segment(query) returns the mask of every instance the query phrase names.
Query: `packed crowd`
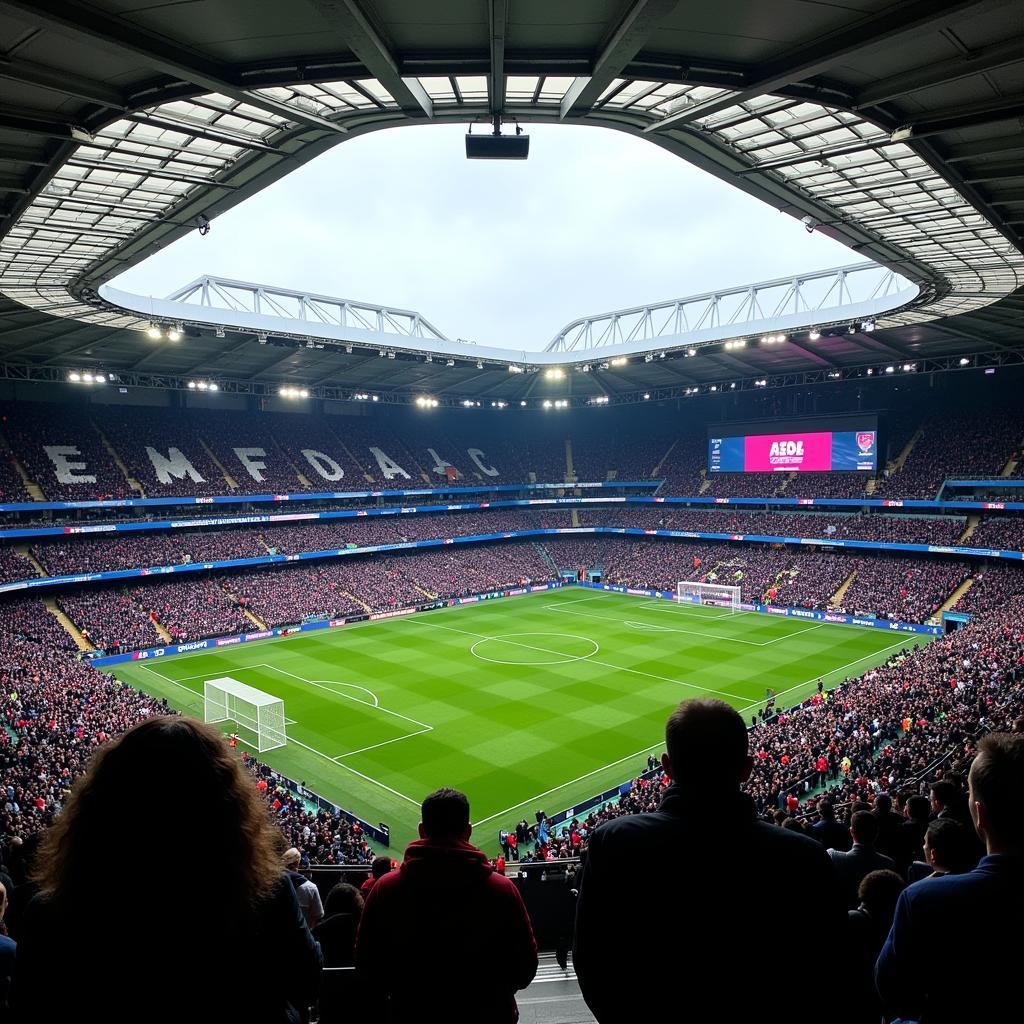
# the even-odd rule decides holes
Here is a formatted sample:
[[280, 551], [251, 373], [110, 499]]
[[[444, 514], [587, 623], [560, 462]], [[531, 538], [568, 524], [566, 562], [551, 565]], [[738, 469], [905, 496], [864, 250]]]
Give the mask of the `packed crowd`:
[[992, 415], [982, 416], [945, 411], [928, 416], [921, 425], [922, 434], [914, 445], [901, 469], [887, 479], [879, 479], [874, 492], [877, 496], [932, 499], [946, 479], [991, 479], [997, 477], [1014, 454], [1020, 450], [1024, 433], [1024, 420], [1018, 407], [993, 411]]

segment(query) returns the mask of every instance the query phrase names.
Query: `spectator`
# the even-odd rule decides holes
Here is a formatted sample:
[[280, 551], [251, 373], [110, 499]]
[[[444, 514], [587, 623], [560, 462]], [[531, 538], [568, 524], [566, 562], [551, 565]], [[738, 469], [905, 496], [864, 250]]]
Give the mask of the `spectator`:
[[924, 839], [924, 861], [916, 861], [910, 866], [908, 877], [911, 882], [963, 872], [965, 861], [969, 856], [964, 827], [954, 820], [939, 818], [929, 824]]
[[851, 1024], [878, 1024], [882, 1017], [882, 1008], [874, 983], [874, 965], [891, 927], [896, 904], [904, 885], [899, 875], [889, 870], [878, 870], [867, 873], [858, 888], [858, 907], [848, 912], [848, 928], [846, 948], [854, 967], [854, 978], [843, 994], [848, 1010], [846, 1020]]
[[871, 811], [860, 811], [852, 815], [850, 830], [853, 843], [849, 851], [830, 849], [828, 853], [836, 867], [850, 909], [857, 907], [859, 884], [869, 872], [880, 870], [896, 871], [896, 863], [890, 858], [879, 853], [875, 848], [878, 835], [878, 821]]
[[300, 851], [293, 846], [287, 850], [283, 857], [283, 863], [287, 876], [295, 891], [296, 897], [306, 923], [311, 930], [324, 918], [324, 910], [318, 888], [300, 870], [302, 859]]
[[0, 1019], [3, 1019], [6, 1014], [10, 984], [15, 968], [16, 950], [16, 943], [6, 935], [6, 930], [3, 922], [7, 910], [8, 892], [7, 885], [0, 881]]
[[[41, 845], [37, 865], [42, 892], [29, 907], [21, 924], [12, 1000], [16, 1019], [26, 1022], [64, 1022], [80, 1017], [84, 1007], [102, 1008], [104, 1022], [177, 1021], [187, 1018], [280, 1022], [296, 1019], [292, 1008], [307, 1005], [316, 996], [321, 954], [302, 918], [293, 890], [280, 871], [278, 836], [254, 789], [217, 730], [187, 718], [154, 716], [100, 749]], [[272, 968], [250, 985], [254, 952]], [[156, 976], [174, 979], [154, 990]], [[60, 964], [60, 985], [54, 985], [54, 964]], [[143, 908], [140, 893], [149, 894]]]
[[879, 793], [874, 800], [873, 812], [878, 825], [878, 836], [876, 842], [876, 848], [882, 854], [897, 862], [901, 856], [901, 831], [903, 823], [903, 818], [892, 810], [892, 798], [886, 793]]
[[850, 848], [849, 831], [837, 822], [836, 823], [833, 805], [828, 799], [822, 799], [818, 805], [819, 820], [810, 825], [809, 835], [820, 843], [826, 849], [846, 850]]
[[364, 880], [359, 890], [365, 899], [378, 880], [385, 875], [391, 872], [393, 866], [390, 858], [385, 856], [375, 857], [371, 865], [371, 873], [369, 877]]
[[[655, 813], [623, 817], [602, 825], [591, 838], [582, 873], [577, 915], [574, 963], [584, 997], [600, 1023], [646, 1021], [664, 1005], [664, 987], [624, 983], [623, 972], [651, 934], [659, 937], [658, 961], [673, 971], [672, 989], [678, 993], [697, 988], [715, 993], [714, 1015], [723, 1020], [755, 1020], [764, 1014], [764, 994], [757, 986], [736, 985], [733, 959], [738, 942], [751, 933], [786, 936], [786, 955], [795, 963], [810, 963], [820, 956], [821, 937], [838, 934], [842, 926], [842, 899], [833, 870], [821, 846], [806, 837], [757, 821], [753, 801], [738, 789], [752, 771], [746, 730], [741, 715], [722, 701], [701, 698], [684, 701], [669, 717], [662, 766], [672, 781]], [[815, 899], [783, 899], [769, 906], [752, 895], [769, 881], [775, 892], [813, 891]], [[788, 1022], [818, 1021], [820, 1013], [810, 1000], [794, 1000], [787, 1005]], [[636, 874], [636, 864], [671, 864], [671, 870]]]
[[[971, 1020], [1008, 1021], [1020, 1018], [1020, 996], [1017, 984], [1024, 947], [1018, 923], [1024, 914], [1024, 735], [994, 732], [981, 740], [969, 776], [970, 814], [988, 853], [974, 870], [965, 874], [926, 879], [907, 888], [898, 901], [894, 923], [876, 965], [876, 984], [887, 1014], [928, 1024], [960, 1023]], [[955, 980], [935, 968], [937, 953], [963, 948], [974, 977]]]
[[391, 1023], [443, 1019], [454, 1024], [465, 1022], [514, 1023], [519, 1017], [513, 993], [531, 983], [537, 968], [536, 945], [527, 911], [513, 882], [495, 872], [484, 854], [468, 843], [472, 831], [468, 800], [461, 792], [445, 788], [430, 794], [422, 804], [421, 838], [408, 846], [402, 868], [379, 879], [367, 899], [357, 941], [356, 962], [368, 990], [387, 1000]]
[[923, 858], [923, 848], [924, 838], [929, 824], [930, 810], [930, 799], [922, 795], [913, 795], [906, 801], [905, 810], [906, 819], [901, 826], [902, 861], [908, 864]]
[[355, 942], [364, 903], [361, 893], [354, 886], [342, 882], [333, 886], [327, 897], [324, 919], [313, 929], [313, 936], [319, 943], [323, 954], [324, 966], [328, 968], [354, 967]]

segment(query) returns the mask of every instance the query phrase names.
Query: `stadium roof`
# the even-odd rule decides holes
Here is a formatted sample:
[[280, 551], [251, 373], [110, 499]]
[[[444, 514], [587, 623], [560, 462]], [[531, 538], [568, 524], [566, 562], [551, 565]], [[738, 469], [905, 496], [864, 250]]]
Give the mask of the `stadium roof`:
[[[129, 9], [108, 0], [0, 0], [0, 353], [7, 375], [34, 378], [73, 367], [110, 370], [135, 383], [200, 375], [247, 387], [293, 382], [331, 393], [364, 388], [505, 400], [548, 392], [617, 399], [643, 390], [843, 371], [874, 361], [1019, 358], [1024, 277], [1024, 24], [1018, 3], [1001, 1], [859, 0], [843, 7], [782, 0], [693, 5], [666, 0], [582, 0], [554, 5], [542, 0], [304, 0], [274, 5], [215, 0], [180, 7], [141, 0]], [[683, 364], [687, 351], [553, 380], [459, 353], [454, 366], [425, 363], [423, 346], [382, 359], [377, 345], [345, 351], [344, 339], [239, 332], [188, 322], [183, 342], [150, 341], [142, 332], [151, 318], [119, 308], [101, 286], [127, 268], [336, 144], [364, 133], [405, 123], [484, 121], [495, 113], [510, 119], [599, 125], [644, 137], [891, 269], [917, 291], [875, 318], [879, 331], [839, 330], [817, 343], [752, 346], [740, 355], [716, 340]], [[569, 362], [588, 356], [578, 345]]]

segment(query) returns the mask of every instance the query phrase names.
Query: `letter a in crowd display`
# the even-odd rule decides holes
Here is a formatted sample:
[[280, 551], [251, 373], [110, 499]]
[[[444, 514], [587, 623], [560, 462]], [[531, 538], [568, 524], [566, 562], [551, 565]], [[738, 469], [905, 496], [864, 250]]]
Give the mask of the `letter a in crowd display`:
[[399, 476], [407, 480], [411, 479], [410, 474], [405, 471], [400, 465], [387, 455], [381, 448], [372, 446], [368, 449], [374, 457], [383, 476], [389, 480]]

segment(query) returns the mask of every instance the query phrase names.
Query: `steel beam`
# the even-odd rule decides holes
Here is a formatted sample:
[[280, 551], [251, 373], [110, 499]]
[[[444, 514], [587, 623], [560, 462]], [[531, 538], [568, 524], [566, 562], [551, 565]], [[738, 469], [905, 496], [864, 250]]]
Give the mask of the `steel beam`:
[[0, 79], [21, 83], [117, 110], [125, 110], [127, 105], [125, 98], [119, 91], [105, 84], [59, 69], [19, 60], [0, 54]]
[[108, 51], [141, 59], [149, 67], [175, 78], [263, 109], [294, 122], [327, 131], [344, 132], [344, 127], [319, 116], [241, 87], [224, 66], [175, 45], [165, 38], [119, 18], [109, 16], [77, 0], [2, 0], [2, 6], [23, 12], [32, 24], [53, 30], [71, 38], [87, 38]]
[[604, 91], [641, 50], [655, 27], [678, 5], [678, 0], [635, 0], [614, 32], [604, 45], [594, 64], [590, 77], [577, 77], [562, 99], [560, 113], [562, 118], [577, 115], [593, 107]]
[[964, 56], [937, 62], [879, 80], [857, 93], [854, 109], [859, 109], [891, 101], [916, 92], [952, 83], [977, 74], [1024, 62], [1024, 39], [1017, 38], [977, 50]]
[[505, 97], [505, 82], [504, 59], [509, 0], [488, 0], [490, 51], [490, 66], [488, 82], [488, 94], [491, 115], [499, 115], [504, 111]]
[[806, 80], [867, 49], [893, 44], [901, 39], [946, 22], [964, 11], [989, 4], [991, 0], [909, 0], [886, 8], [880, 13], [782, 55], [755, 68], [739, 91], [693, 104], [650, 125], [645, 131], [661, 131], [671, 127], [678, 127], [712, 115], [754, 97], [771, 93]]
[[356, 0], [307, 0], [310, 6], [320, 14], [326, 24], [336, 31], [340, 43], [353, 52], [366, 68], [372, 77], [376, 78], [394, 99], [402, 111], [409, 117], [433, 117], [433, 101], [417, 80], [402, 78], [397, 58]]

